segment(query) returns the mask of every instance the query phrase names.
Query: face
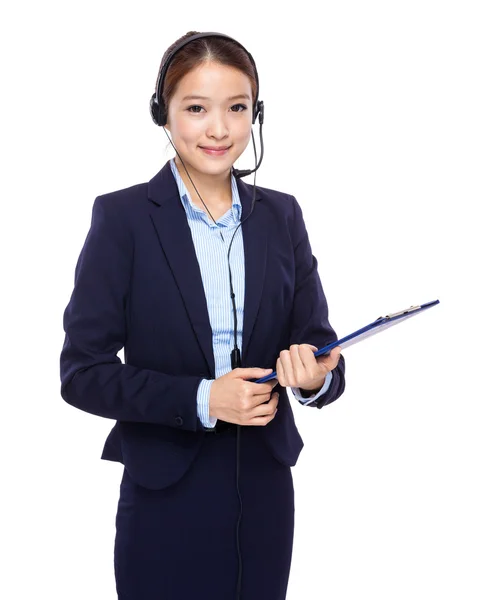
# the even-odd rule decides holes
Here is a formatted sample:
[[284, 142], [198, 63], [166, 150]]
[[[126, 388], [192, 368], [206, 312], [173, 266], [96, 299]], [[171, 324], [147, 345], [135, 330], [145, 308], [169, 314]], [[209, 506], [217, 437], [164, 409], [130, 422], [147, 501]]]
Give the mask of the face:
[[[197, 173], [203, 177], [207, 175], [227, 177], [231, 167], [247, 146], [251, 135], [252, 117], [251, 83], [249, 78], [238, 69], [212, 62], [202, 64], [185, 75], [180, 81], [174, 94], [170, 100], [168, 110], [168, 120], [166, 126], [175, 147], [182, 158], [190, 174]], [[216, 148], [218, 147], [230, 148], [221, 152], [207, 152], [202, 148]], [[181, 163], [177, 157], [176, 163]]]

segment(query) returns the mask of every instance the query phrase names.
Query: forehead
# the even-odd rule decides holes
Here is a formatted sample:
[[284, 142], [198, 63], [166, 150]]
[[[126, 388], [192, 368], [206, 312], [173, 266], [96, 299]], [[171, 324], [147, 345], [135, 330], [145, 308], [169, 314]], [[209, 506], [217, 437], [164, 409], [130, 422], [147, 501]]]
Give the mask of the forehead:
[[237, 68], [213, 62], [204, 62], [183, 76], [179, 83], [174, 96], [181, 102], [186, 95], [193, 95], [202, 96], [216, 100], [228, 99], [227, 97], [239, 94], [247, 94], [251, 99], [251, 83], [250, 79], [247, 75]]

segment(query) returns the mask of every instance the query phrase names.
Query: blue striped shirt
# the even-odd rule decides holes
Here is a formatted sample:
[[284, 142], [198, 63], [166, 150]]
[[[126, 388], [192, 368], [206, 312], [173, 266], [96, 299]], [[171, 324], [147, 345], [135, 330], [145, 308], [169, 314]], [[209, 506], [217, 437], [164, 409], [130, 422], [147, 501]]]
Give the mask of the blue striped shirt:
[[[203, 210], [194, 205], [176, 166], [175, 159], [170, 159], [170, 165], [175, 178], [191, 232], [201, 273], [212, 331], [213, 348], [216, 379], [231, 371], [231, 362], [230, 355], [234, 345], [234, 318], [230, 290], [227, 254], [234, 232], [240, 223], [242, 209], [235, 177], [231, 174], [232, 206], [225, 214], [214, 223], [210, 216]], [[237, 316], [237, 337], [238, 347], [242, 349], [242, 332], [245, 289], [244, 247], [242, 233], [242, 227], [238, 227], [231, 246], [230, 261]], [[218, 418], [209, 418], [209, 402], [211, 386], [215, 380], [202, 379], [197, 392], [197, 413], [204, 427], [214, 427]], [[328, 372], [324, 385], [317, 393], [305, 398], [301, 394], [299, 388], [291, 387], [294, 396], [303, 404], [308, 404], [323, 394], [330, 385], [332, 373]]]

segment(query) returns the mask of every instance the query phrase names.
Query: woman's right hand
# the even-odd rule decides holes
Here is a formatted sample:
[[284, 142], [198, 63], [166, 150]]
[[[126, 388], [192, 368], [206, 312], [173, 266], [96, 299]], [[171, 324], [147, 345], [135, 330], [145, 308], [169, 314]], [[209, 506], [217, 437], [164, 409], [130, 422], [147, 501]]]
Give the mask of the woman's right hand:
[[279, 383], [276, 378], [263, 383], [254, 383], [246, 379], [257, 379], [269, 375], [273, 369], [251, 368], [236, 368], [215, 380], [211, 386], [209, 405], [209, 416], [228, 422], [243, 425], [266, 425], [276, 416], [279, 393], [275, 392], [271, 395], [272, 389]]

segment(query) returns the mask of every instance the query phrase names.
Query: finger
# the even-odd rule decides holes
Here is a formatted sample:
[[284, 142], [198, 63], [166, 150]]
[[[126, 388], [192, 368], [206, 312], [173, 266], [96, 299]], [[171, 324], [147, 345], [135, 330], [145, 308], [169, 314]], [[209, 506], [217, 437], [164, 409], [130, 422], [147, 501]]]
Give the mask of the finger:
[[280, 354], [281, 363], [283, 371], [283, 381], [282, 385], [287, 386], [294, 386], [295, 379], [294, 378], [294, 373], [291, 356], [291, 350], [283, 350]]
[[303, 365], [304, 366], [305, 378], [310, 379], [316, 378], [321, 374], [321, 370], [318, 366], [318, 358], [315, 358], [313, 348], [316, 347], [309, 344], [301, 344], [299, 349]]
[[234, 376], [246, 379], [259, 378], [270, 375], [273, 369], [270, 368], [266, 368], [251, 367], [247, 368], [238, 368], [233, 370]]
[[286, 383], [284, 375], [283, 364], [282, 366], [281, 356], [277, 358], [276, 369], [278, 380], [278, 382], [284, 387], [286, 387]]
[[335, 354], [335, 366], [337, 365], [341, 355], [342, 348], [340, 347], [336, 347], [334, 350], [338, 351]]
[[306, 355], [313, 356], [312, 350], [305, 344], [293, 344], [290, 348], [290, 353], [293, 372], [293, 381], [292, 386], [297, 387], [302, 382], [311, 377], [304, 363], [304, 359]]
[[341, 347], [336, 347], [330, 351], [328, 355], [324, 355], [318, 359], [324, 359], [320, 362], [327, 366], [330, 370], [336, 367], [338, 363], [340, 357], [341, 351]]
[[305, 346], [306, 346], [310, 347], [313, 352], [317, 351], [318, 349], [317, 347], [311, 344], [304, 344], [306, 343], [300, 345]]
[[279, 398], [277, 391], [271, 395], [268, 402], [261, 402], [257, 405], [253, 407], [249, 413], [249, 418], [253, 418], [261, 416], [265, 416], [274, 413], [276, 409]]
[[248, 423], [248, 425], [253, 426], [265, 426], [273, 419], [275, 414], [276, 414], [276, 410], [272, 415], [266, 415], [252, 418]]
[[298, 355], [295, 361], [292, 352], [292, 361], [296, 378], [296, 386], [303, 382], [318, 378], [322, 373], [322, 369], [318, 360], [314, 355], [316, 347], [310, 344], [300, 344], [298, 347]]

